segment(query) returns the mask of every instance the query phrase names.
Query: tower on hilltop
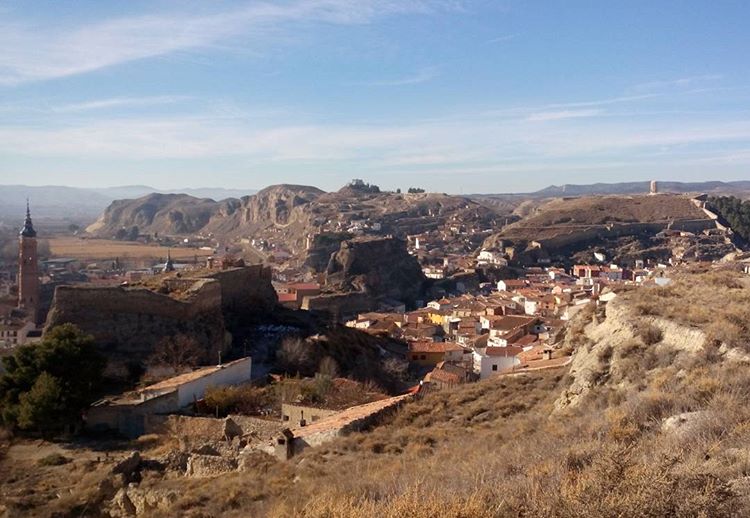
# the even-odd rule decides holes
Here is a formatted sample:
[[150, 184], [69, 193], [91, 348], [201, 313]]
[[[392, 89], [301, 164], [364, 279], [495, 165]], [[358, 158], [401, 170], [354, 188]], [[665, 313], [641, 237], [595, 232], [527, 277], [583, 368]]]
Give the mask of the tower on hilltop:
[[18, 285], [18, 307], [26, 311], [32, 319], [36, 320], [37, 314], [39, 307], [40, 289], [37, 242], [36, 238], [37, 234], [33, 226], [28, 200], [25, 221], [19, 236], [19, 262]]

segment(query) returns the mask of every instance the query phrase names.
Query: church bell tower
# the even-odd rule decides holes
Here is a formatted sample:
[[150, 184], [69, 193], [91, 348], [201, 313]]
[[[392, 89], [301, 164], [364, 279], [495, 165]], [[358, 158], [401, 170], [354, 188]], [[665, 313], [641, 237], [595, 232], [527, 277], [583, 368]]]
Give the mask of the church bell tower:
[[27, 201], [27, 209], [24, 225], [20, 232], [19, 241], [18, 307], [26, 311], [33, 320], [36, 320], [39, 307], [40, 288], [38, 258], [36, 233], [32, 222], [28, 200]]

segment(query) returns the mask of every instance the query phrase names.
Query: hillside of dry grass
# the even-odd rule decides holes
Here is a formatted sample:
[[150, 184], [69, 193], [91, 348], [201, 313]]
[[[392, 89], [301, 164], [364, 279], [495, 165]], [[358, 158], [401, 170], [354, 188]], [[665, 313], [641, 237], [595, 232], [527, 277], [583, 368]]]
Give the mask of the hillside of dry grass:
[[589, 196], [577, 198], [564, 198], [554, 199], [540, 206], [521, 220], [503, 229], [500, 238], [524, 240], [548, 238], [565, 232], [610, 224], [637, 223], [658, 223], [679, 220], [707, 219], [705, 213], [693, 204], [689, 196], [681, 195], [670, 195], [650, 196], [632, 195], [630, 196]]
[[[748, 516], [750, 509], [750, 363], [742, 342], [717, 342], [695, 304], [725, 301], [711, 322], [731, 322], [739, 315], [732, 306], [746, 300], [748, 287], [740, 274], [726, 270], [684, 277], [665, 293], [645, 289], [621, 294], [604, 308], [583, 312], [568, 330], [566, 346], [577, 349], [570, 369], [496, 378], [448, 391], [435, 391], [404, 407], [376, 429], [340, 438], [283, 463], [259, 454], [245, 470], [209, 479], [191, 479], [144, 468], [138, 490], [149, 495], [178, 494], [148, 516], [237, 517], [243, 516], [364, 517], [456, 517], [539, 516], [572, 517], [645, 516]], [[59, 499], [30, 510], [22, 510], [12, 516], [51, 516], [51, 508], [67, 517]], [[68, 476], [66, 506], [73, 500], [72, 494], [92, 494]], [[64, 466], [44, 466], [47, 473], [78, 472]], [[159, 444], [156, 452], [170, 446]]]

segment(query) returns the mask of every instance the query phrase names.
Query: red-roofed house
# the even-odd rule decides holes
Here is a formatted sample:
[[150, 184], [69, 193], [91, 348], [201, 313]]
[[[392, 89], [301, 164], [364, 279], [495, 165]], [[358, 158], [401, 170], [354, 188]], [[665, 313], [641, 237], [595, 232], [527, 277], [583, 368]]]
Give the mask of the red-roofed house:
[[421, 366], [434, 366], [443, 361], [461, 361], [463, 357], [463, 349], [460, 345], [449, 342], [441, 342], [419, 341], [409, 343], [409, 348], [408, 359], [411, 364]]

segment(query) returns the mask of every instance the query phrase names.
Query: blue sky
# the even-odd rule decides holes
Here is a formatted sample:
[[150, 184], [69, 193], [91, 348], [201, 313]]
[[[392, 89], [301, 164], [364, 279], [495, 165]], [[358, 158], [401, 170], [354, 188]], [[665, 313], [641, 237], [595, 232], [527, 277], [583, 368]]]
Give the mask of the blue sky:
[[388, 188], [422, 186], [430, 190], [455, 193], [528, 191], [554, 184], [662, 179], [691, 181], [750, 179], [750, 1], [665, 1], [362, 0], [194, 1], [186, 0], [41, 2], [12, 0], [0, 4], [0, 184], [99, 186], [146, 184], [159, 188], [214, 186], [251, 189], [282, 182], [310, 184], [332, 190], [357, 177]]

